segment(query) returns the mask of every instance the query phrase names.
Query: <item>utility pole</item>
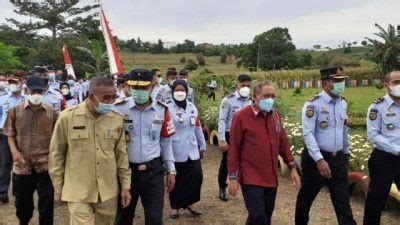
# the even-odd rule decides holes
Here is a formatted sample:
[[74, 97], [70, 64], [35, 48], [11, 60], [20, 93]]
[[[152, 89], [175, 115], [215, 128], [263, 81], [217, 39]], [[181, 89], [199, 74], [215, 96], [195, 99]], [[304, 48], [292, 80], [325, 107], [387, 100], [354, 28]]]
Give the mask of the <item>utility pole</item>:
[[261, 42], [260, 40], [258, 47], [257, 62], [257, 72], [259, 68], [260, 53], [260, 46]]

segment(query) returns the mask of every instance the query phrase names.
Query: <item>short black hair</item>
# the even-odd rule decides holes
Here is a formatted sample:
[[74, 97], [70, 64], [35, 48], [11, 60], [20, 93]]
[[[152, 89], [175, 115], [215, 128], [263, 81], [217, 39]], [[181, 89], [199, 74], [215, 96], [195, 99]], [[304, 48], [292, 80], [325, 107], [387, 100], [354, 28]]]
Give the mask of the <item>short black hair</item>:
[[97, 88], [101, 86], [106, 87], [114, 86], [114, 84], [113, 80], [108, 77], [103, 76], [100, 76], [93, 78], [90, 80], [89, 87], [89, 92], [94, 92]]
[[159, 72], [162, 70], [155, 68], [153, 69], [151, 69], [151, 73], [153, 76], [157, 73], [155, 72]]
[[251, 82], [252, 80], [250, 76], [246, 74], [241, 74], [237, 77], [237, 81], [240, 82], [244, 82], [249, 81]]

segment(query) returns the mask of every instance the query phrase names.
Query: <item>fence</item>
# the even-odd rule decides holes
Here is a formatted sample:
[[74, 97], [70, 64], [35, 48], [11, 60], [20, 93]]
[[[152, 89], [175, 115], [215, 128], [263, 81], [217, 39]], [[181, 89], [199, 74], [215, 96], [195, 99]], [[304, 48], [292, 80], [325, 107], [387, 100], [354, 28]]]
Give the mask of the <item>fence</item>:
[[[310, 81], [302, 80], [297, 80], [293, 81], [279, 81], [278, 84], [279, 88], [287, 89], [300, 88], [321, 88], [322, 84], [320, 80], [314, 80]], [[378, 84], [382, 84], [382, 80], [380, 79], [371, 79], [357, 80], [350, 79], [346, 80], [346, 86], [348, 87], [369, 86], [373, 86]]]

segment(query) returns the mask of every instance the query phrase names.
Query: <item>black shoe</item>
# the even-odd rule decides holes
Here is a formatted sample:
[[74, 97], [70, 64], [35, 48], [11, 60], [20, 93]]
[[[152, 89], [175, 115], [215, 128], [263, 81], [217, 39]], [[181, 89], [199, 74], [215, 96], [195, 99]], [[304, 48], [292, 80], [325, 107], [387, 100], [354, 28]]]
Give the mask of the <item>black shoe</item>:
[[7, 193], [2, 193], [4, 194], [0, 194], [0, 202], [3, 202], [5, 204], [9, 203], [9, 198]]
[[192, 215], [197, 216], [201, 216], [203, 213], [200, 211], [195, 210], [190, 208], [191, 207], [186, 207], [186, 209], [190, 211]]
[[222, 201], [228, 201], [228, 197], [226, 192], [226, 188], [220, 188], [219, 197]]

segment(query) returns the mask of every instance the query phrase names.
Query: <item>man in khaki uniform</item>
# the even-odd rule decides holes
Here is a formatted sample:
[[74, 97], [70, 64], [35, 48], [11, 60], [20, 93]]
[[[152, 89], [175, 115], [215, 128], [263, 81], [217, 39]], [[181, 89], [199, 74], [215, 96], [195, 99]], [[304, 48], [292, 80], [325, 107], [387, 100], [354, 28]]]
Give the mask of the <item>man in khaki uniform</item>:
[[129, 165], [124, 130], [123, 118], [116, 112], [112, 110], [116, 95], [116, 89], [111, 79], [104, 77], [97, 77], [90, 81], [88, 99], [80, 104], [64, 111], [60, 116], [55, 126], [50, 146], [49, 172], [54, 186], [56, 201], [66, 201], [71, 215], [70, 224], [114, 224], [118, 201], [118, 187], [121, 186], [121, 205], [126, 208], [130, 203], [131, 198], [130, 194], [131, 172]]

